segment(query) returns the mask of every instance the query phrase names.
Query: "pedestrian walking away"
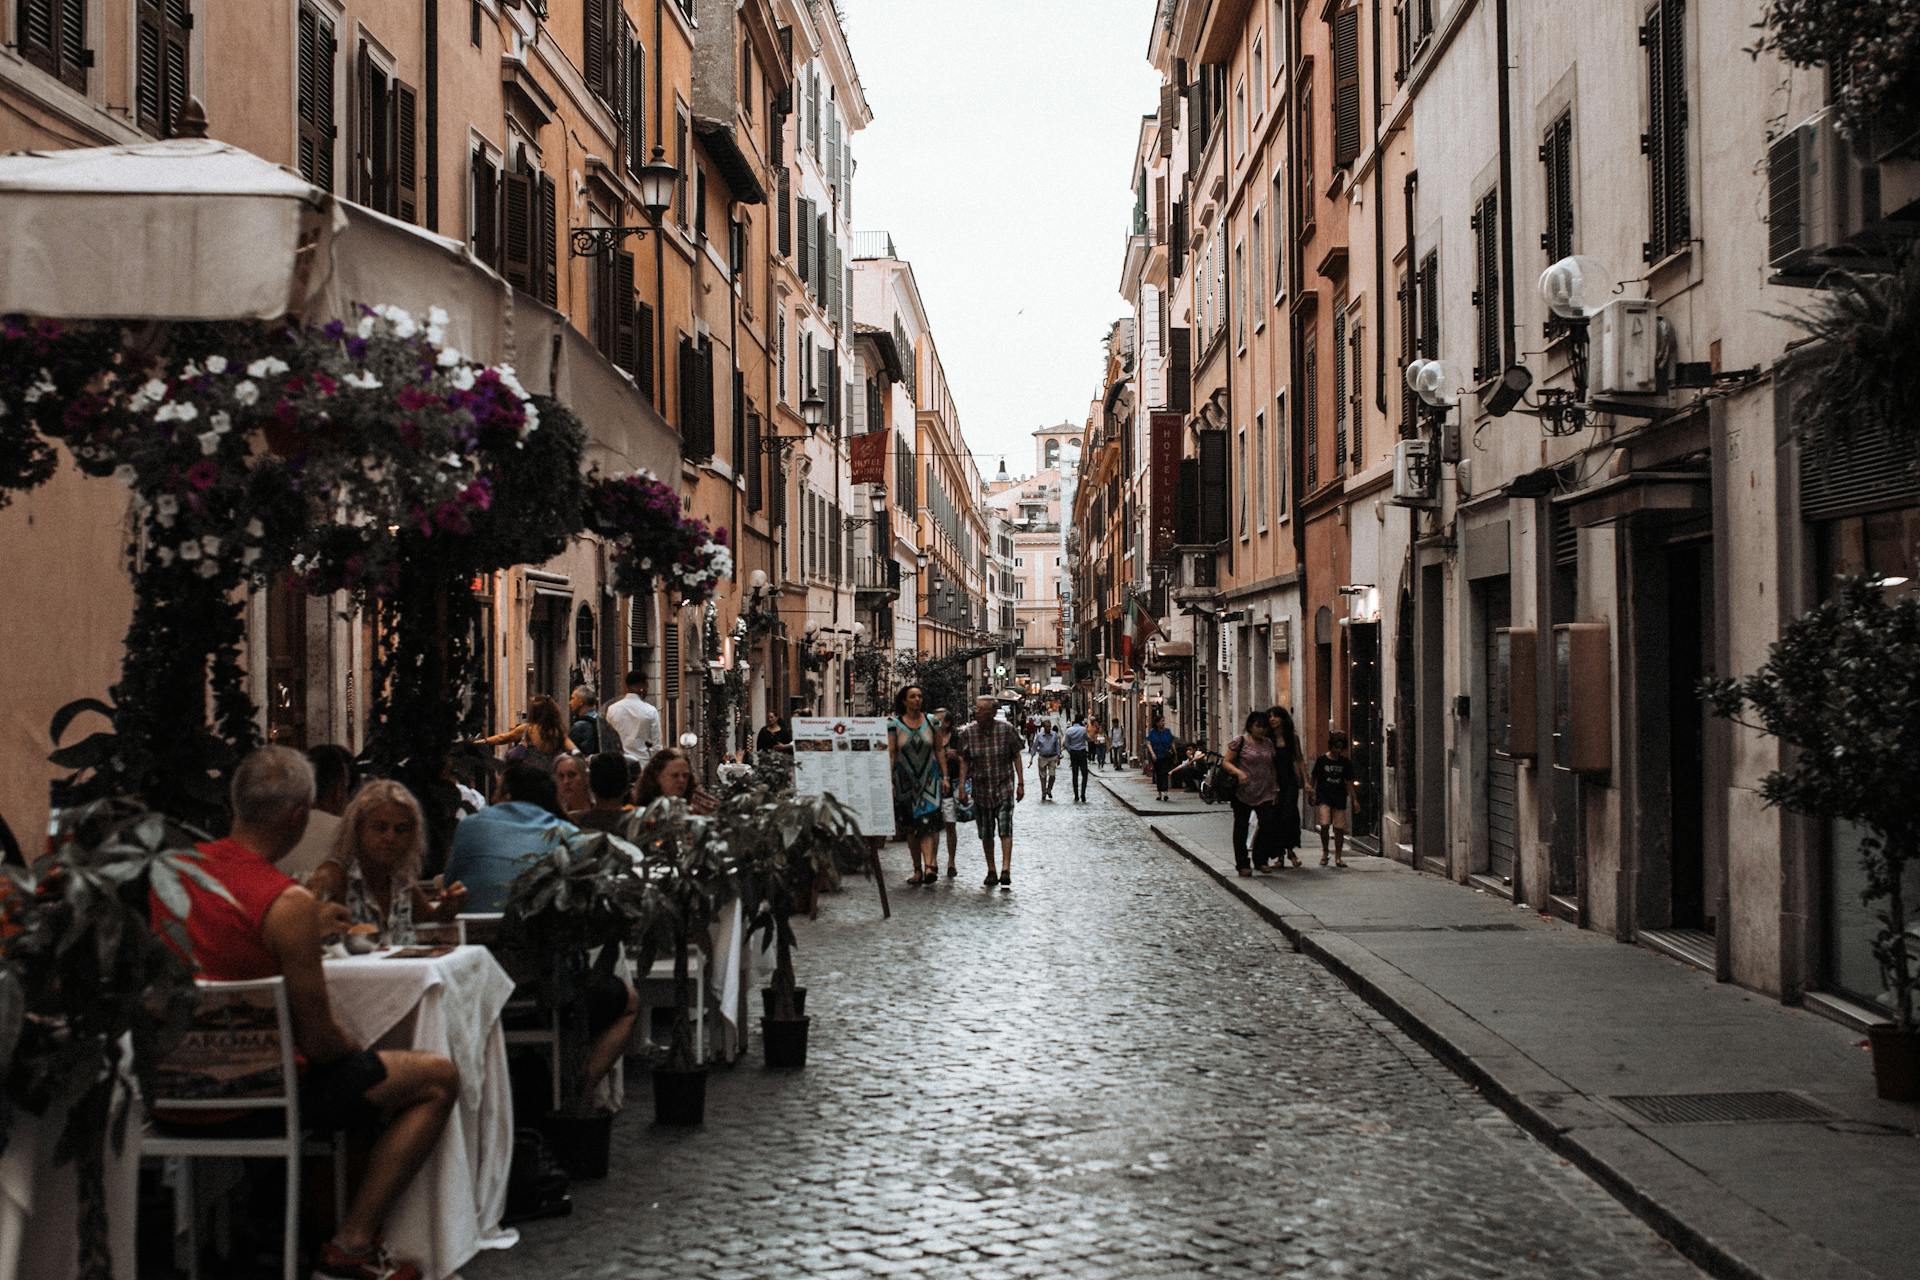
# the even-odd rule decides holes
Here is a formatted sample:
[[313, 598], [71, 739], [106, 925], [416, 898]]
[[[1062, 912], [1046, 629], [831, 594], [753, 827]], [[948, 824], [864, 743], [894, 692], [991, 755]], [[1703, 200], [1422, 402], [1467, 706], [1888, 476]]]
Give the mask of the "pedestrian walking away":
[[625, 679], [626, 694], [608, 706], [604, 716], [620, 737], [622, 753], [635, 765], [635, 774], [647, 764], [652, 752], [663, 742], [661, 717], [657, 708], [646, 698], [648, 681], [644, 671], [629, 671]]
[[1274, 811], [1276, 862], [1283, 854], [1295, 868], [1302, 865], [1298, 852], [1301, 841], [1301, 798], [1309, 791], [1306, 763], [1292, 715], [1286, 708], [1276, 705], [1268, 709], [1269, 735], [1276, 753], [1275, 778], [1277, 791]]
[[889, 722], [889, 748], [894, 779], [896, 810], [906, 832], [914, 870], [907, 883], [911, 885], [931, 885], [938, 882], [937, 845], [942, 822], [943, 745], [940, 722], [926, 713], [924, 688], [912, 683], [896, 693], [893, 716]]
[[1061, 738], [1050, 721], [1043, 724], [1031, 740], [1030, 748], [1036, 763], [1038, 776], [1041, 786], [1041, 802], [1050, 802], [1061, 755]]
[[[974, 813], [988, 867], [984, 885], [1009, 888], [1014, 808], [1017, 801], [1024, 799], [1025, 787], [1021, 734], [1010, 724], [996, 717], [997, 699], [984, 695], [976, 699], [974, 719], [953, 736], [959, 759], [961, 787], [971, 784]], [[1000, 838], [1001, 852], [998, 875], [994, 872], [993, 849], [996, 829]]]
[[1175, 761], [1174, 738], [1161, 717], [1156, 715], [1152, 727], [1146, 735], [1146, 743], [1152, 766], [1156, 798], [1164, 803], [1168, 798], [1169, 775]]
[[[1269, 871], [1271, 861], [1281, 857], [1276, 843], [1277, 755], [1272, 739], [1269, 717], [1265, 711], [1256, 711], [1247, 717], [1242, 735], [1230, 741], [1221, 767], [1238, 783], [1230, 800], [1233, 816], [1232, 844], [1237, 874], [1244, 877]], [[1249, 850], [1249, 825], [1256, 817], [1258, 824]]]
[[1089, 756], [1090, 738], [1082, 716], [1076, 716], [1064, 733], [1063, 744], [1069, 757], [1073, 797], [1076, 802], [1086, 802], [1089, 776], [1088, 760]]
[[[1091, 760], [1093, 764], [1103, 766], [1106, 762], [1107, 741], [1105, 733], [1097, 719], [1087, 727]], [[1080, 723], [1083, 717], [1076, 717], [1075, 723]]]
[[509, 765], [524, 763], [550, 772], [556, 759], [571, 746], [558, 704], [552, 697], [545, 694], [533, 694], [521, 721], [508, 730], [479, 740], [483, 746], [509, 746], [506, 761]]
[[1344, 840], [1349, 824], [1348, 817], [1350, 793], [1358, 785], [1348, 753], [1348, 737], [1343, 731], [1333, 731], [1329, 737], [1329, 750], [1314, 761], [1311, 774], [1312, 789], [1322, 850], [1321, 866], [1327, 865], [1330, 853], [1334, 867], [1346, 867], [1342, 857]]

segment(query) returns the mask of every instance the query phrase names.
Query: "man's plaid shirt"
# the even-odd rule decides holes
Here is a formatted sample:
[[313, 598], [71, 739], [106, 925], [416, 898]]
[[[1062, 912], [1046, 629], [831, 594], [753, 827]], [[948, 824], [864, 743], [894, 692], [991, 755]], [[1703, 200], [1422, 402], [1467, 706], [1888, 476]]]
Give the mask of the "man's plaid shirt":
[[984, 725], [972, 720], [955, 732], [953, 745], [965, 761], [972, 784], [973, 802], [976, 810], [991, 812], [1015, 799], [1018, 762], [1025, 748], [1021, 735], [1010, 723], [997, 719]]

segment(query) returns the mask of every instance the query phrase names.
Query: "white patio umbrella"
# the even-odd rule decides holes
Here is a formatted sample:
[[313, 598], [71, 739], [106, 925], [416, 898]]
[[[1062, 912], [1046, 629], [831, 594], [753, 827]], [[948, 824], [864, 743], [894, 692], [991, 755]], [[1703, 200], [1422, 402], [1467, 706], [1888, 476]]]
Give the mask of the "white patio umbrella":
[[0, 155], [0, 313], [19, 312], [55, 318], [219, 320], [275, 317], [305, 308], [332, 275], [332, 238], [346, 223], [335, 198], [291, 172], [231, 145], [203, 137], [129, 145]]

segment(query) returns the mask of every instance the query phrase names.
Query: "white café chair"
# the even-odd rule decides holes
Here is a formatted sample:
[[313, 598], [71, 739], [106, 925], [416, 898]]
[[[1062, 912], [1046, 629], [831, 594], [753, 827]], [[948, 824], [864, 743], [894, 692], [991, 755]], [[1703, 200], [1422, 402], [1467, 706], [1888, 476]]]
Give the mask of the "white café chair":
[[[674, 957], [668, 955], [655, 960], [647, 973], [634, 975], [642, 1017], [636, 1033], [651, 1039], [652, 1012], [657, 1009], [671, 1010], [674, 1006]], [[696, 1059], [703, 1064], [706, 1060], [704, 1017], [707, 1001], [706, 957], [704, 949], [695, 944], [688, 947], [688, 966], [694, 989], [691, 1012], [693, 1023]]]
[[[538, 1025], [503, 1026], [503, 1041], [509, 1047], [524, 1046], [545, 1047], [548, 1056], [552, 1107], [557, 1111], [562, 1105], [561, 1088], [563, 1069], [560, 1014], [555, 1010], [541, 1010], [535, 1001], [525, 996], [509, 1000], [502, 1012], [503, 1024], [510, 1020], [526, 1023], [541, 1014]], [[456, 915], [460, 945], [491, 946], [498, 934], [504, 913], [483, 913], [475, 912]]]
[[[153, 1099], [147, 1100], [149, 1123], [139, 1138], [141, 1156], [178, 1157], [185, 1163], [180, 1192], [187, 1221], [190, 1280], [199, 1279], [199, 1216], [193, 1202], [192, 1159], [202, 1157], [285, 1160], [286, 1169], [284, 1280], [297, 1280], [300, 1269], [299, 1218], [302, 1156], [332, 1155], [336, 1217], [344, 1217], [347, 1202], [344, 1134], [334, 1132], [329, 1143], [307, 1142], [302, 1125], [294, 1035], [282, 977], [248, 981], [196, 981], [198, 999], [189, 1036], [162, 1064]], [[280, 1132], [250, 1137], [158, 1131], [150, 1121], [157, 1112], [281, 1112]]]

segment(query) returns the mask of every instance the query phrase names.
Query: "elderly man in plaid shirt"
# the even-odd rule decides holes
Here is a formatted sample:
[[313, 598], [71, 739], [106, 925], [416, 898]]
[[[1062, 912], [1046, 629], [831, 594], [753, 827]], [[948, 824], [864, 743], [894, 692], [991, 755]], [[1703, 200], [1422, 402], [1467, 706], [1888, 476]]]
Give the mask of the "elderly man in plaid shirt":
[[[1014, 805], [1024, 797], [1023, 737], [1013, 725], [996, 717], [997, 700], [990, 695], [976, 698], [974, 719], [954, 734], [953, 746], [961, 761], [956, 792], [972, 777], [974, 811], [987, 862], [987, 873], [983, 886], [1009, 888]], [[994, 869], [993, 846], [996, 826], [1001, 840], [1001, 858], [997, 878]]]

